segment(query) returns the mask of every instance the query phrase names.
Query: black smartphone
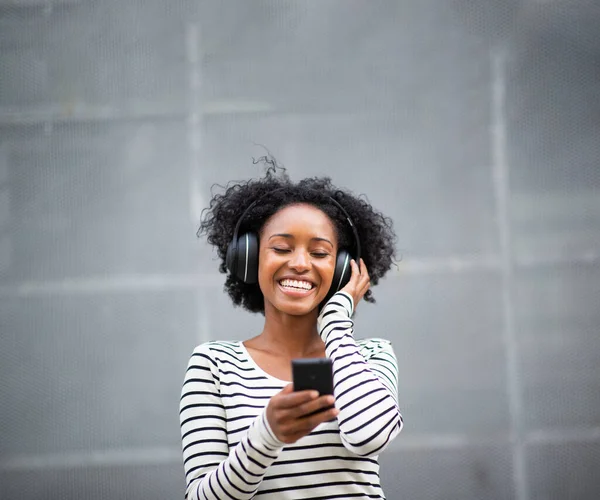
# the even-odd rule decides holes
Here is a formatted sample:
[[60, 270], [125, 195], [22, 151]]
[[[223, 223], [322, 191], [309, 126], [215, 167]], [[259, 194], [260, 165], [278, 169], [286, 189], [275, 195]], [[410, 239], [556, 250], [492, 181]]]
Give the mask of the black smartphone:
[[302, 359], [296, 359], [292, 360], [292, 371], [294, 391], [312, 390], [316, 390], [320, 396], [325, 395], [333, 394], [333, 386], [332, 363], [330, 358], [304, 358]]

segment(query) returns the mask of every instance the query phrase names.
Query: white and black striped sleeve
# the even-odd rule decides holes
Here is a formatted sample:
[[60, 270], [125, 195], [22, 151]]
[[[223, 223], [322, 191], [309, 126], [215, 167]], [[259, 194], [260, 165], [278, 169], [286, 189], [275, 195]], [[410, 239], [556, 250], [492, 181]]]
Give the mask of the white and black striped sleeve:
[[186, 500], [208, 499], [213, 500], [234, 499], [238, 500], [251, 499], [255, 494], [263, 479], [265, 473], [278, 456], [284, 444], [274, 436], [266, 419], [265, 411], [261, 412], [251, 424], [247, 432], [237, 445], [230, 450], [227, 442], [226, 413], [219, 391], [219, 370], [208, 346], [204, 344], [196, 348], [189, 362], [184, 381], [180, 403], [180, 418], [184, 467], [186, 478]]
[[400, 431], [403, 425], [402, 417], [398, 407], [397, 394], [398, 377], [397, 362], [390, 342], [382, 340], [376, 341], [375, 352], [366, 360], [353, 336], [353, 301], [351, 296], [344, 292], [338, 292], [330, 299], [321, 312], [318, 319], [318, 327], [321, 337], [325, 343], [327, 356], [332, 359], [334, 376], [334, 394], [339, 414], [337, 418], [342, 442], [349, 451], [361, 456], [375, 456], [381, 453]]

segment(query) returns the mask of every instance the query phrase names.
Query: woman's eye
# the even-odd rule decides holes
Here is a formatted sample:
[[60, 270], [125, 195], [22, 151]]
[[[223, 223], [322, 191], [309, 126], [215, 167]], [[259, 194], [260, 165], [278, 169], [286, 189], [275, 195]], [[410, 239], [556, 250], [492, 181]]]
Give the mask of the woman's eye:
[[290, 251], [289, 249], [278, 247], [273, 247], [272, 250], [273, 250], [277, 253], [286, 253]]
[[324, 258], [328, 256], [330, 254], [323, 252], [314, 252], [311, 254], [315, 257], [320, 258]]

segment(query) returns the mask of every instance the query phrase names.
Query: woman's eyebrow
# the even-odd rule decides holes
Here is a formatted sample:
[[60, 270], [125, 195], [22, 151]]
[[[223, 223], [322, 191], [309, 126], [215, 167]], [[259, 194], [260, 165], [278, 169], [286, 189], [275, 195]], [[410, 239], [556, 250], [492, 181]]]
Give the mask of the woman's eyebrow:
[[326, 238], [320, 237], [315, 237], [311, 238], [311, 241], [323, 241], [329, 243], [332, 247], [334, 246], [332, 242]]
[[269, 240], [275, 237], [293, 238], [293, 235], [286, 233], [277, 233], [272, 235], [268, 238]]

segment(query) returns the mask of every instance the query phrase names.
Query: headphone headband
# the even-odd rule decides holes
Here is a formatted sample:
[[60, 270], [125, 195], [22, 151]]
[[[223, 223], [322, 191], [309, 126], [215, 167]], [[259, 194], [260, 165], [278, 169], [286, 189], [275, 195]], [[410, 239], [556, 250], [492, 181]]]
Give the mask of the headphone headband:
[[361, 248], [357, 230], [350, 217], [346, 210], [342, 206], [342, 205], [333, 198], [329, 196], [330, 201], [332, 201], [342, 212], [345, 216], [347, 221], [351, 228], [354, 236], [355, 241], [356, 259], [357, 264], [359, 264], [361, 256]]
[[[342, 206], [341, 204], [332, 197], [328, 196], [329, 200], [335, 204], [344, 215], [348, 223], [352, 230], [355, 242], [356, 258], [357, 264], [359, 263], [361, 256], [361, 248], [357, 230], [346, 210]], [[234, 229], [233, 237], [232, 241], [237, 245], [239, 230], [243, 220], [247, 213], [260, 201], [269, 195], [287, 189], [285, 188], [278, 188], [262, 195], [257, 199], [255, 200], [247, 207], [239, 218]]]

